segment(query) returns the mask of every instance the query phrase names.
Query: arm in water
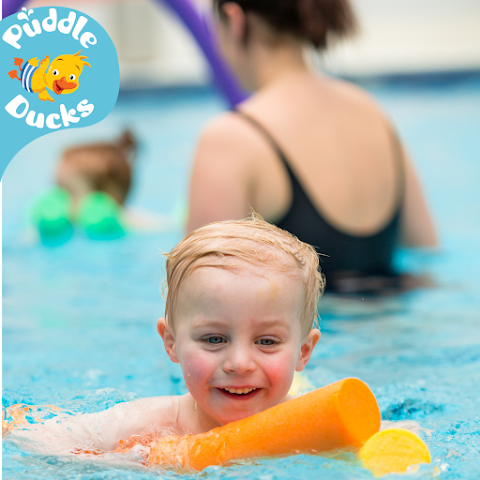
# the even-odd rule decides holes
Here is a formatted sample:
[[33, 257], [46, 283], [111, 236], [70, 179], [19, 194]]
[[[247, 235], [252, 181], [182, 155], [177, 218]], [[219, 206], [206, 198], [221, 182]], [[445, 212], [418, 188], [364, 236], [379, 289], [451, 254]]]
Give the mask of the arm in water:
[[[148, 427], [154, 424], [167, 426], [174, 430], [179, 416], [179, 397], [151, 397], [118, 404], [113, 407], [101, 412], [77, 415], [68, 414], [55, 407], [50, 407], [50, 411], [58, 411], [59, 414], [45, 421], [40, 419], [36, 412], [46, 408], [21, 405], [6, 408], [7, 419], [3, 423], [3, 434], [29, 441], [33, 448], [57, 452], [72, 453], [76, 450], [114, 451], [119, 441], [140, 433]], [[35, 423], [31, 423], [27, 420], [26, 416], [34, 418]]]

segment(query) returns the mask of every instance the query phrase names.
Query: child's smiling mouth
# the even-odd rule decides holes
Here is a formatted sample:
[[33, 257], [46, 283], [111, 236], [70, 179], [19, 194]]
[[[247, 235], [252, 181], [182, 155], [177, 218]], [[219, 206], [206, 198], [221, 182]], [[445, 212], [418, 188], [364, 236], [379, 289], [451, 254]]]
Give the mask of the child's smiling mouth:
[[249, 398], [253, 396], [261, 390], [253, 387], [237, 388], [233, 388], [226, 387], [217, 389], [230, 398]]

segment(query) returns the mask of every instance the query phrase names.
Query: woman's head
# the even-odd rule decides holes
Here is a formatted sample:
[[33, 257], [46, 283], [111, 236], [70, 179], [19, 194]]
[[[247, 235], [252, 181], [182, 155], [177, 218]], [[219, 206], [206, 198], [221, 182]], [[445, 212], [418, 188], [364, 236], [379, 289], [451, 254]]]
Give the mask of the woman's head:
[[356, 24], [354, 14], [347, 0], [214, 0], [214, 8], [220, 20], [219, 25], [220, 46], [225, 57], [245, 88], [249, 90], [257, 90], [272, 81], [274, 76], [282, 75], [288, 71], [306, 71], [306, 67], [303, 56], [303, 46], [310, 45], [320, 50], [325, 48], [332, 37], [340, 38], [353, 32]]
[[[352, 33], [355, 29], [356, 22], [354, 14], [348, 0], [214, 0], [214, 7], [222, 21], [228, 21], [228, 4], [237, 4], [247, 17], [252, 14], [264, 22], [278, 38], [290, 36], [320, 49], [326, 48], [330, 36], [342, 37]], [[247, 25], [244, 34], [244, 43], [248, 44], [249, 30]]]

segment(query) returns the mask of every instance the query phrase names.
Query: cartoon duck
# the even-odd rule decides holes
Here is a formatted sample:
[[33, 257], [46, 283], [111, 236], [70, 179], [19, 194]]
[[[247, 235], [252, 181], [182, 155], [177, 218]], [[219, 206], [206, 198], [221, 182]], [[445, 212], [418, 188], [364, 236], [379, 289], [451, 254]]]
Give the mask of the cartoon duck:
[[72, 93], [78, 89], [79, 84], [78, 80], [82, 72], [85, 65], [91, 67], [91, 65], [83, 59], [89, 58], [85, 56], [79, 56], [81, 50], [74, 55], [68, 54], [60, 55], [51, 62], [49, 67], [50, 58], [47, 55], [40, 63], [37, 57], [32, 58], [23, 64], [22, 58], [14, 58], [14, 65], [18, 67], [20, 74], [20, 78], [15, 69], [8, 73], [11, 79], [15, 78], [21, 81], [23, 88], [31, 93], [38, 93], [40, 100], [53, 102], [54, 100], [47, 91], [47, 88], [58, 95]]

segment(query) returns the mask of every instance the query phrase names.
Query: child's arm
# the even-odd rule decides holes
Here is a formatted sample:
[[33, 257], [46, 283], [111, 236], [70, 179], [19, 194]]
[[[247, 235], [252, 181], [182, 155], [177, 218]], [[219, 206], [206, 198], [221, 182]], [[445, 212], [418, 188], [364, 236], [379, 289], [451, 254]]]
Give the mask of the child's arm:
[[168, 424], [175, 423], [178, 416], [179, 406], [179, 397], [151, 397], [118, 404], [111, 408], [101, 412], [70, 417], [54, 417], [41, 424], [32, 424], [25, 428], [11, 430], [12, 435], [28, 439], [38, 446], [50, 449], [59, 446], [65, 453], [78, 449], [85, 449], [90, 448], [105, 451], [110, 451], [114, 450], [119, 441], [140, 432], [153, 423], [163, 423]]

